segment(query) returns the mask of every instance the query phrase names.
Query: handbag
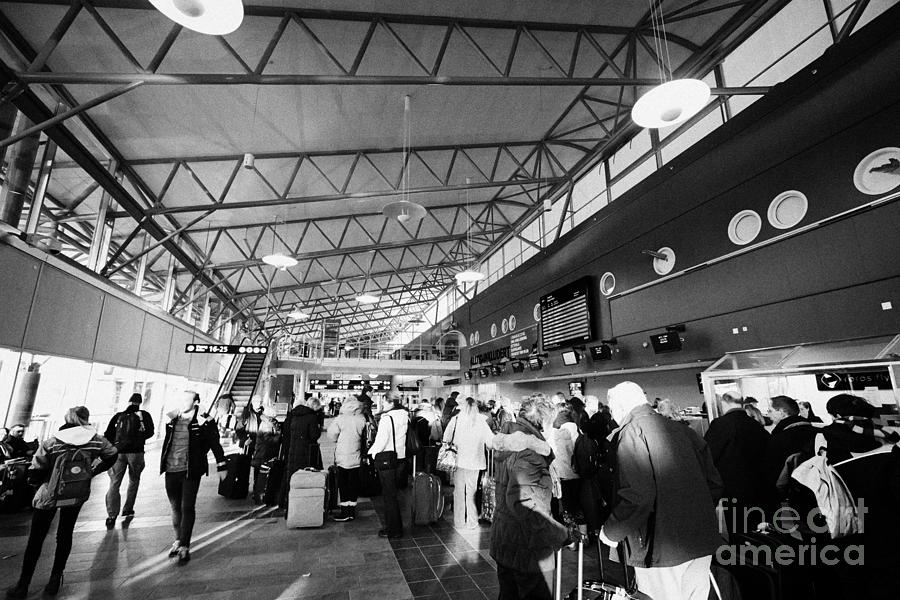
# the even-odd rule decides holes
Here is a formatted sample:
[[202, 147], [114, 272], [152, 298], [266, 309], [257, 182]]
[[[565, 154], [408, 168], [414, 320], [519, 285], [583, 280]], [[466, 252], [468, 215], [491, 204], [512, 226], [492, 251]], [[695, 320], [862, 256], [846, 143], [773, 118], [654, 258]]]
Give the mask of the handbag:
[[438, 451], [437, 464], [436, 468], [447, 473], [448, 475], [452, 475], [457, 470], [458, 453], [457, 448], [453, 442], [458, 425], [458, 418], [457, 418], [450, 441], [442, 445]]
[[394, 470], [397, 469], [398, 461], [398, 456], [396, 450], [396, 442], [394, 425], [394, 421], [392, 417], [386, 417], [391, 421], [392, 437], [392, 444], [395, 450], [383, 451], [379, 452], [374, 455], [375, 468], [380, 471]]

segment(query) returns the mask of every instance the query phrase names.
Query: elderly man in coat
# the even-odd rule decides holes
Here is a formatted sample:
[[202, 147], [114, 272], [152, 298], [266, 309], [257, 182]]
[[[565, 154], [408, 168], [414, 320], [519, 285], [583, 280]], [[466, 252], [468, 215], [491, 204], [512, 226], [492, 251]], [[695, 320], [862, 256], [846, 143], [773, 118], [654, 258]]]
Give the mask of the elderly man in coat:
[[612, 444], [615, 451], [615, 491], [612, 513], [601, 531], [600, 539], [612, 547], [623, 541], [628, 562], [634, 568], [638, 590], [655, 599], [676, 600], [706, 600], [710, 590], [709, 575], [712, 556], [722, 541], [717, 529], [715, 507], [722, 491], [722, 483], [705, 442], [691, 429], [658, 414], [650, 407], [642, 388], [631, 382], [624, 382], [609, 390], [609, 402], [613, 418], [622, 425], [612, 435]]

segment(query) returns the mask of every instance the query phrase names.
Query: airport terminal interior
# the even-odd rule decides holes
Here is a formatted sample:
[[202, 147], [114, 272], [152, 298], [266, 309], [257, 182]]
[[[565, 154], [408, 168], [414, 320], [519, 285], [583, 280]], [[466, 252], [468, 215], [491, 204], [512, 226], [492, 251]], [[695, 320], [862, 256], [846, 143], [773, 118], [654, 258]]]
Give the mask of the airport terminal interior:
[[7, 598], [337, 600], [569, 600], [623, 598], [662, 600], [892, 600], [900, 596], [900, 125], [900, 2], [883, 0], [0, 0], [0, 592]]

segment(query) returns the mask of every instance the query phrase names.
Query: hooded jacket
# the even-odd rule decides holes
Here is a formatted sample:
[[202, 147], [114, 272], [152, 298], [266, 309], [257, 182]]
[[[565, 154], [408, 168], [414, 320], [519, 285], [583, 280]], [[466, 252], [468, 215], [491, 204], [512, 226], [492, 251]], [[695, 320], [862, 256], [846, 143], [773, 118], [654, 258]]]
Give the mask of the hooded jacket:
[[[217, 462], [217, 471], [224, 471], [227, 467], [225, 455], [220, 443], [218, 429], [215, 422], [206, 415], [201, 415], [195, 410], [188, 426], [188, 460], [187, 479], [198, 480], [203, 476], [208, 474], [208, 454], [211, 449]], [[180, 414], [169, 421], [166, 425], [166, 430], [160, 460], [160, 474], [165, 472], [168, 454], [171, 449], [175, 424]]]
[[56, 508], [55, 501], [48, 485], [56, 460], [70, 449], [77, 448], [88, 451], [95, 460], [91, 475], [95, 476], [107, 470], [116, 462], [118, 451], [110, 442], [100, 435], [91, 427], [67, 424], [62, 426], [58, 432], [41, 443], [32, 460], [29, 478], [32, 484], [40, 484], [35, 494], [32, 504], [35, 509], [51, 510]]
[[345, 469], [353, 469], [359, 467], [362, 450], [362, 439], [366, 421], [362, 414], [363, 406], [359, 401], [350, 399], [342, 405], [338, 415], [328, 427], [327, 434], [332, 441], [336, 441], [335, 456], [335, 464], [339, 467]]
[[[307, 406], [300, 404], [293, 408], [288, 414], [282, 427], [282, 441], [286, 458], [287, 473], [291, 474], [300, 469], [314, 466], [318, 461], [318, 455], [313, 456], [313, 444], [316, 444], [321, 434], [321, 428], [318, 413]], [[290, 477], [285, 477], [286, 481]]]
[[552, 430], [548, 432], [548, 441], [553, 449], [555, 458], [551, 466], [561, 480], [579, 479], [579, 475], [574, 470], [572, 463], [572, 457], [574, 450], [574, 446], [579, 434], [579, 429], [574, 415], [570, 409], [562, 409], [559, 413], [554, 423]]
[[[153, 420], [149, 414], [145, 411], [141, 410], [139, 406], [135, 404], [130, 404], [125, 410], [115, 414], [110, 421], [104, 435], [109, 441], [115, 445], [120, 453], [139, 453], [144, 452], [145, 441], [153, 437], [155, 433]], [[116, 434], [118, 419], [126, 413], [137, 413], [142, 420], [144, 429], [140, 439], [128, 442], [116, 439]]]
[[656, 413], [647, 403], [632, 409], [613, 436], [616, 491], [611, 515], [604, 525], [604, 533], [613, 541], [624, 541], [629, 565], [647, 568], [676, 566], [693, 559], [714, 554], [721, 541], [718, 531], [715, 507], [722, 491], [722, 483], [706, 444], [692, 429]]
[[549, 467], [553, 456], [548, 447], [543, 455], [537, 448], [547, 444], [542, 434], [533, 424], [524, 419], [504, 425], [503, 433], [522, 433], [534, 439], [535, 445], [519, 451], [496, 450], [495, 455], [495, 509], [490, 541], [490, 555], [499, 564], [518, 571], [534, 573], [553, 570], [555, 552], [568, 540], [568, 530], [553, 518], [550, 508], [552, 491]]

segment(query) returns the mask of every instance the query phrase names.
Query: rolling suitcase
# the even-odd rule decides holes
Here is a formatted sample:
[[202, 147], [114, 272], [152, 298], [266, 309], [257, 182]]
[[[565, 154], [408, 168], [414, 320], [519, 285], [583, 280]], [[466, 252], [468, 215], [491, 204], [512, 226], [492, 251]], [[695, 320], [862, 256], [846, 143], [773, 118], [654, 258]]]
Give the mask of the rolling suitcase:
[[[444, 498], [441, 481], [437, 476], [425, 473], [415, 473], [413, 477], [413, 487], [412, 520], [415, 525], [428, 525], [436, 522], [442, 517], [444, 506]], [[416, 466], [416, 461], [414, 457], [413, 462], [414, 473]]]
[[481, 475], [481, 491], [480, 518], [488, 522], [492, 522], [493, 518], [495, 503], [496, 491], [494, 477], [494, 450], [489, 450], [486, 470]]
[[368, 498], [376, 497], [381, 495], [381, 484], [378, 472], [369, 456], [361, 461], [359, 475], [360, 473], [360, 490], [359, 495]]
[[260, 466], [259, 471], [254, 481], [253, 494], [254, 501], [258, 504], [274, 505], [278, 503], [278, 494], [281, 486], [284, 470], [284, 462], [280, 459], [274, 458], [267, 461]]
[[234, 454], [226, 456], [226, 477], [219, 482], [218, 490], [218, 494], [228, 499], [246, 499], [249, 492], [249, 487], [251, 464], [251, 457], [245, 454]]
[[288, 528], [321, 527], [324, 523], [324, 517], [327, 500], [327, 476], [325, 471], [308, 468], [299, 470], [292, 474], [289, 482], [288, 499], [288, 505], [286, 515], [286, 524]]
[[[581, 583], [564, 598], [568, 600], [582, 600], [586, 598], [601, 600], [651, 600], [649, 596], [638, 591], [632, 573], [627, 566], [621, 543], [616, 549], [618, 556], [619, 562], [623, 567], [625, 575], [625, 587], [619, 586], [607, 581], [603, 571], [603, 549], [607, 547], [598, 541], [598, 558], [601, 575], [600, 580], [584, 580], [584, 541], [580, 539], [577, 545], [578, 558], [577, 581]], [[556, 561], [554, 595], [555, 600], [562, 600], [562, 569], [563, 549], [557, 550]]]

